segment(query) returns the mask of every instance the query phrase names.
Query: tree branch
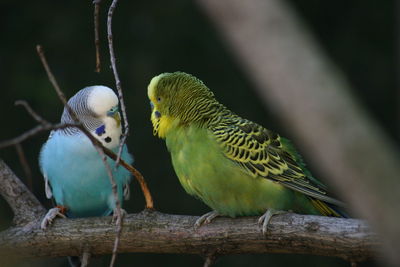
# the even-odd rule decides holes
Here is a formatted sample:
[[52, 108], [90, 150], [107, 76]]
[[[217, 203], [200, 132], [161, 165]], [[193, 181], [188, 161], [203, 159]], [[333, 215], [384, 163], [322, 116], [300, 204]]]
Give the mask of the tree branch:
[[36, 198], [27, 188], [16, 176], [8, 166], [0, 158], [0, 195], [4, 197], [4, 198], [10, 206], [14, 214], [14, 224], [21, 226], [33, 221], [37, 220], [40, 216], [44, 215], [46, 211], [39, 201]]
[[[256, 253], [290, 253], [309, 254], [339, 257], [351, 261], [360, 261], [374, 257], [373, 251], [379, 244], [374, 233], [370, 232], [367, 225], [363, 221], [352, 219], [342, 219], [317, 216], [309, 216], [293, 214], [276, 215], [272, 218], [267, 236], [263, 236], [258, 226], [256, 217], [226, 218], [218, 218], [210, 224], [194, 230], [193, 226], [198, 217], [164, 214], [157, 212], [144, 212], [137, 214], [128, 214], [124, 221], [118, 251], [122, 253], [133, 252], [195, 254], [205, 255], [216, 254], [220, 255], [229, 254]], [[0, 233], [0, 257], [15, 254], [22, 258], [55, 257], [77, 255], [81, 255], [84, 247], [90, 247], [91, 255], [111, 254], [113, 249], [113, 243], [115, 236], [115, 227], [110, 222], [110, 217], [100, 217], [81, 219], [57, 219], [49, 230], [43, 231], [37, 227], [27, 232], [21, 227], [16, 227]]]
[[51, 124], [45, 125], [38, 125], [22, 134], [21, 135], [11, 139], [0, 142], [0, 149], [3, 148], [14, 145], [16, 145], [36, 135], [41, 132], [46, 131], [48, 131], [58, 129], [62, 129], [70, 127], [77, 127], [77, 124], [68, 124], [61, 123], [52, 125]]
[[94, 0], [93, 3], [95, 7], [94, 8], [94, 29], [95, 43], [96, 63], [95, 72], [100, 73], [101, 69], [100, 47], [99, 30], [99, 16], [100, 6], [101, 0]]
[[118, 155], [116, 162], [117, 166], [119, 164], [122, 152], [123, 145], [124, 145], [129, 134], [129, 126], [124, 98], [120, 80], [116, 65], [116, 60], [113, 43], [112, 24], [112, 20], [113, 16], [118, 0], [113, 0], [110, 6], [108, 11], [107, 24], [108, 44], [109, 46], [110, 60], [116, 85], [119, 101], [121, 107], [121, 111], [123, 119], [123, 123], [124, 129], [120, 144], [119, 150], [117, 155]]
[[[110, 6], [108, 11], [107, 24], [107, 29], [109, 49], [111, 65], [113, 72], [116, 84], [117, 91], [122, 113], [123, 121], [124, 121], [123, 126], [124, 131], [122, 137], [120, 141], [119, 150], [117, 154], [116, 165], [118, 166], [120, 163], [123, 147], [126, 142], [129, 132], [129, 127], [124, 100], [123, 93], [116, 65], [116, 59], [114, 51], [113, 43], [112, 26], [112, 19], [114, 10], [119, 0], [113, 0]], [[117, 225], [117, 232], [111, 259], [110, 267], [114, 266], [116, 259], [117, 252], [121, 233], [122, 229], [122, 219], [120, 219]], [[117, 215], [119, 219], [121, 216], [120, 206], [117, 205]]]

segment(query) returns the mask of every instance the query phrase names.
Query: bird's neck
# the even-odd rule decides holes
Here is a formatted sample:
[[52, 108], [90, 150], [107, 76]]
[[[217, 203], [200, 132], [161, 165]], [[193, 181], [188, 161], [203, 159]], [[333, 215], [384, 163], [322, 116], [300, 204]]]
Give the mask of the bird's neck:
[[163, 115], [160, 119], [158, 131], [158, 136], [161, 138], [166, 138], [169, 134], [174, 132], [174, 129], [184, 128], [190, 126], [194, 126], [201, 128], [207, 128], [209, 129], [219, 125], [227, 120], [227, 118], [232, 118], [237, 116], [234, 114], [223, 105], [217, 102], [215, 102], [207, 106], [206, 108], [198, 107], [195, 108], [189, 112], [185, 112], [182, 116], [177, 116]]
[[217, 102], [215, 104], [211, 105], [207, 111], [201, 114], [200, 113], [199, 119], [196, 123], [201, 127], [208, 128], [212, 128], [219, 125], [224, 122], [227, 118], [232, 118], [230, 117], [235, 116], [230, 110], [223, 105]]
[[166, 138], [166, 136], [170, 131], [170, 130], [179, 125], [179, 120], [178, 118], [166, 115], [162, 115], [159, 120], [158, 135], [161, 138]]

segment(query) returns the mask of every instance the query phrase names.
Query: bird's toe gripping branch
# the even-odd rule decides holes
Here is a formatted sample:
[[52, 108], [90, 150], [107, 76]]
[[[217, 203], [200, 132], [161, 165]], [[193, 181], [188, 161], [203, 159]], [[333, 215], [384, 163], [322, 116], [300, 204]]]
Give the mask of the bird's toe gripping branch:
[[44, 217], [41, 223], [41, 229], [45, 230], [48, 226], [52, 224], [53, 220], [58, 216], [64, 218], [66, 218], [65, 214], [66, 212], [66, 207], [62, 206], [57, 206], [54, 208], [50, 209]]
[[219, 216], [222, 216], [216, 211], [212, 211], [203, 215], [198, 219], [196, 221], [194, 225], [194, 228], [197, 229], [203, 225], [208, 224], [215, 218]]
[[263, 229], [262, 230], [263, 235], [266, 235], [267, 233], [269, 223], [272, 217], [275, 215], [286, 213], [288, 212], [284, 211], [279, 211], [271, 209], [269, 209], [259, 218], [258, 222], [259, 226]]

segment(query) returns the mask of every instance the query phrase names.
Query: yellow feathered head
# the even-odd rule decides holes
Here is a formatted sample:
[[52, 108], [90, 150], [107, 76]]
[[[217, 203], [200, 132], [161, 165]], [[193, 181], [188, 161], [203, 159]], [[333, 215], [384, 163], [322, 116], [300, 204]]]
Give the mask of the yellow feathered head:
[[212, 92], [206, 87], [202, 81], [191, 75], [183, 72], [176, 72], [172, 73], [163, 73], [153, 78], [148, 87], [148, 95], [152, 109], [151, 119], [153, 126], [153, 133], [159, 137], [164, 138], [168, 131], [175, 125], [193, 122], [200, 119], [209, 106], [216, 101]]

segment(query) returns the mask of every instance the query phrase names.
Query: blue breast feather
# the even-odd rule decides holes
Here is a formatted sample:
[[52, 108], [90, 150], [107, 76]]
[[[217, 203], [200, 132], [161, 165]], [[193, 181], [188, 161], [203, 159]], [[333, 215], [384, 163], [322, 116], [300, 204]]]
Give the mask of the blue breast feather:
[[[67, 208], [67, 217], [73, 217], [106, 216], [110, 214], [115, 206], [114, 197], [112, 193], [111, 184], [103, 162], [100, 156], [86, 136], [82, 135], [66, 136], [56, 132], [47, 142], [43, 147], [40, 156], [40, 163], [42, 172], [46, 174], [49, 180], [56, 203]], [[117, 184], [119, 200], [122, 204], [123, 196], [123, 185], [129, 183], [131, 178], [130, 173], [122, 167], [115, 168], [115, 162], [108, 158], [107, 160], [112, 170], [114, 178]], [[131, 164], [134, 160], [128, 152], [125, 144], [122, 154], [122, 159]], [[114, 151], [118, 152], [118, 146]]]

